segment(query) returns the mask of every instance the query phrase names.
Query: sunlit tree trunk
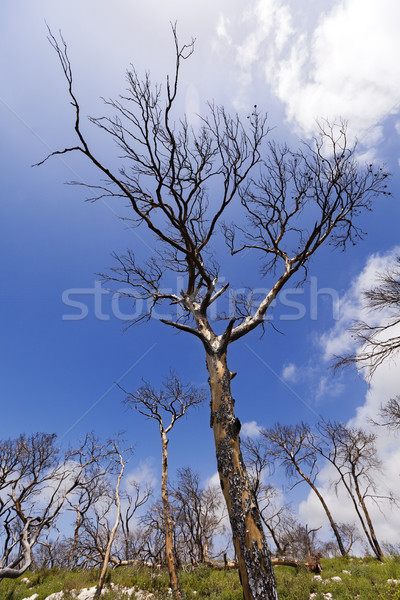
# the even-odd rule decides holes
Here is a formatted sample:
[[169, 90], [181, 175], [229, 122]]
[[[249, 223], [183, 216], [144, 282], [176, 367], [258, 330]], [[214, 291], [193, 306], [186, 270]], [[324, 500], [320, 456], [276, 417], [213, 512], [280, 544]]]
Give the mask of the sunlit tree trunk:
[[104, 584], [111, 553], [112, 545], [114, 541], [120, 521], [121, 511], [121, 506], [119, 493], [120, 483], [124, 472], [125, 464], [121, 453], [118, 452], [121, 468], [117, 480], [115, 490], [115, 502], [117, 510], [114, 527], [111, 530], [104, 557], [99, 581], [93, 598], [96, 600], [100, 597]]
[[274, 574], [269, 550], [263, 530], [258, 508], [251, 490], [240, 448], [239, 432], [240, 424], [234, 413], [234, 401], [231, 394], [230, 384], [231, 374], [228, 368], [225, 353], [207, 353], [207, 364], [211, 394], [211, 423], [214, 433], [218, 471], [222, 490], [228, 509], [234, 545], [237, 557], [240, 577], [243, 588], [245, 600], [274, 600], [278, 598]]

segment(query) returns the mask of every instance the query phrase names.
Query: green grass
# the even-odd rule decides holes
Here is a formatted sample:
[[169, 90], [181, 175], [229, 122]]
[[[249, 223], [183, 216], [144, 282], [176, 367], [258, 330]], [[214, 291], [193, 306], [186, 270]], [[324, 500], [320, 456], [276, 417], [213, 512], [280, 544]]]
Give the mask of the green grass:
[[[325, 581], [336, 575], [341, 578], [341, 582], [328, 581], [324, 584], [313, 579], [313, 575], [304, 568], [296, 569], [277, 566], [275, 570], [280, 600], [309, 600], [311, 592], [317, 594], [316, 600], [323, 600], [323, 593], [331, 592], [333, 600], [380, 600], [400, 600], [400, 585], [388, 584], [387, 579], [400, 579], [400, 557], [387, 559], [383, 564], [371, 559], [328, 559], [322, 560], [323, 571], [321, 575]], [[0, 600], [20, 600], [38, 593], [38, 600], [43, 600], [52, 593], [63, 590], [67, 599], [72, 590], [90, 587], [97, 584], [99, 572], [95, 570], [76, 571], [58, 570], [53, 569], [34, 573], [27, 572], [23, 577], [16, 580], [3, 580], [0, 584]], [[180, 571], [179, 576], [184, 600], [242, 600], [242, 593], [237, 571], [216, 571], [203, 566], [193, 571]], [[109, 571], [106, 582], [153, 592], [156, 600], [170, 600], [168, 572], [164, 569], [160, 570], [143, 567]], [[103, 596], [104, 600], [122, 600], [123, 596], [120, 591], [109, 589]], [[29, 586], [21, 581], [25, 577], [31, 581]]]

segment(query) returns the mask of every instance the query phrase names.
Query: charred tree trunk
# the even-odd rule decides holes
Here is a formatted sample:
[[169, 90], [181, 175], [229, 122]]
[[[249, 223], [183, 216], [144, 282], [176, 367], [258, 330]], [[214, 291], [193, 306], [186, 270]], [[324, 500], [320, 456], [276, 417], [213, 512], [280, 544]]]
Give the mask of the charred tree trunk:
[[171, 587], [176, 598], [179, 600], [181, 599], [181, 594], [177, 572], [174, 552], [173, 529], [168, 493], [168, 439], [165, 431], [161, 431], [162, 445], [162, 482], [161, 486], [162, 496], [163, 513], [165, 526], [165, 537], [167, 564], [169, 573]]
[[240, 423], [234, 413], [234, 401], [231, 394], [230, 386], [231, 374], [227, 366], [226, 353], [207, 352], [207, 366], [211, 391], [211, 424], [214, 434], [218, 469], [222, 491], [226, 502], [231, 525], [234, 545], [238, 561], [239, 572], [245, 600], [274, 600], [278, 598], [274, 573], [270, 554], [264, 533], [257, 504], [250, 487], [240, 448]]

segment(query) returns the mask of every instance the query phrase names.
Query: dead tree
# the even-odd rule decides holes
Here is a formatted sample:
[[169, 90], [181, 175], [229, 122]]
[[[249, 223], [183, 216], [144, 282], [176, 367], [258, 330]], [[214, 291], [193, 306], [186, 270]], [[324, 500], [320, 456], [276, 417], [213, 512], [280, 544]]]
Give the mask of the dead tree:
[[385, 426], [391, 429], [396, 430], [400, 430], [400, 394], [394, 398], [392, 398], [385, 403], [382, 404], [379, 411], [379, 415], [383, 421], [377, 423], [373, 420], [374, 424], [381, 426]]
[[85, 440], [79, 448], [62, 455], [57, 447], [55, 434], [36, 433], [30, 436], [21, 435], [18, 439], [0, 442], [0, 535], [3, 546], [0, 562], [0, 578], [16, 578], [23, 574], [30, 566], [33, 558], [32, 549], [43, 532], [48, 532], [55, 524], [67, 499], [78, 487], [86, 469], [96, 461], [96, 454], [92, 452], [91, 436], [87, 436]]
[[255, 440], [250, 438], [243, 438], [242, 445], [245, 463], [249, 473], [250, 484], [256, 499], [262, 521], [269, 535], [272, 539], [276, 547], [276, 551], [278, 555], [282, 556], [287, 553], [288, 547], [289, 533], [295, 529], [296, 523], [294, 512], [292, 508], [287, 504], [282, 505], [276, 502], [280, 492], [272, 485], [264, 482], [266, 468], [271, 466], [271, 461], [266, 446], [262, 442], [261, 437]]
[[131, 447], [121, 452], [118, 442], [110, 440], [109, 443], [110, 448], [109, 452], [110, 464], [108, 471], [116, 470], [117, 477], [113, 493], [113, 503], [116, 509], [116, 513], [113, 527], [111, 529], [108, 533], [108, 539], [105, 549], [104, 556], [99, 579], [93, 598], [96, 600], [100, 597], [102, 591], [111, 554], [112, 546], [117, 533], [118, 528], [120, 524], [121, 514], [121, 509], [120, 486], [127, 461], [127, 458], [123, 455], [131, 451]]
[[78, 458], [81, 463], [87, 461], [89, 456], [93, 459], [83, 473], [72, 495], [67, 498], [68, 510], [75, 514], [75, 519], [73, 535], [67, 542], [69, 546], [67, 568], [70, 569], [74, 566], [80, 566], [80, 561], [82, 554], [79, 550], [79, 539], [83, 524], [92, 507], [106, 494], [107, 488], [106, 482], [109, 465], [110, 448], [108, 443], [104, 444], [102, 443], [92, 435], [88, 435], [85, 452], [81, 452]]
[[211, 553], [215, 536], [222, 535], [225, 531], [224, 523], [225, 514], [221, 505], [221, 497], [219, 489], [210, 487], [204, 488], [200, 487], [199, 476], [189, 466], [178, 470], [177, 479], [172, 487], [171, 495], [175, 504], [178, 517], [176, 527], [179, 544], [184, 550], [192, 564], [205, 563], [211, 564]]
[[295, 479], [294, 486], [303, 481], [307, 483], [316, 495], [322, 506], [326, 515], [338, 545], [341, 554], [346, 557], [346, 550], [343, 544], [339, 529], [325, 500], [321, 492], [316, 485], [316, 480], [319, 472], [318, 455], [312, 447], [312, 433], [308, 425], [303, 423], [296, 426], [283, 426], [277, 423], [274, 428], [261, 430], [268, 455], [272, 461], [279, 463], [285, 468], [286, 472], [290, 478]]
[[[195, 132], [184, 119], [174, 121], [180, 68], [193, 51], [194, 43], [180, 47], [174, 27], [175, 67], [173, 77], [167, 77], [165, 94], [160, 86], [152, 85], [149, 74], [142, 79], [133, 68], [127, 72], [128, 92], [117, 100], [105, 101], [117, 116], [92, 118], [91, 122], [116, 143], [121, 152], [119, 170], [99, 157], [81, 127], [80, 105], [74, 91], [72, 72], [64, 40], [61, 44], [51, 35], [50, 40], [58, 55], [67, 83], [75, 120], [76, 145], [54, 152], [53, 157], [75, 151], [86, 158], [98, 169], [103, 182], [91, 186], [94, 198], [108, 197], [132, 208], [132, 224], [146, 228], [154, 234], [156, 249], [145, 265], [139, 265], [132, 250], [118, 258], [118, 264], [107, 280], [131, 286], [133, 299], [144, 299], [150, 311], [136, 320], [150, 318], [155, 305], [167, 303], [177, 308], [177, 314], [161, 321], [168, 326], [195, 336], [204, 347], [211, 391], [211, 423], [214, 433], [219, 476], [229, 515], [245, 599], [277, 599], [276, 584], [259, 513], [253, 499], [241, 453], [239, 437], [240, 424], [235, 415], [227, 353], [229, 345], [265, 324], [266, 315], [281, 289], [299, 272], [306, 273], [309, 260], [323, 243], [330, 241], [335, 247], [344, 248], [349, 241], [354, 243], [362, 234], [355, 221], [358, 214], [371, 209], [372, 198], [386, 193], [386, 173], [371, 166], [359, 167], [355, 159], [355, 148], [348, 145], [344, 123], [334, 126], [324, 123], [316, 139], [295, 149], [266, 142], [269, 131], [265, 118], [255, 106], [244, 123], [238, 115], [230, 116], [224, 108], [209, 104], [207, 114]], [[238, 298], [223, 330], [212, 322], [214, 306], [228, 296], [229, 283], [219, 285], [214, 241], [226, 212], [238, 199], [243, 212], [236, 224], [225, 227], [225, 236], [233, 257], [249, 250], [262, 258], [262, 275], [267, 281], [268, 291], [260, 298]], [[167, 291], [164, 279], [177, 272], [184, 282], [178, 294]]]
[[398, 355], [400, 348], [400, 256], [394, 266], [378, 276], [376, 286], [363, 292], [364, 308], [375, 317], [382, 312], [386, 320], [384, 324], [376, 325], [372, 322], [360, 321], [355, 322], [350, 329], [357, 346], [356, 352], [337, 358], [336, 367], [354, 365], [365, 370], [370, 378], [373, 374], [377, 367], [385, 361], [394, 358]]
[[[146, 512], [140, 517], [139, 524], [143, 537], [143, 556], [145, 560], [154, 564], [167, 564], [166, 548], [165, 541], [165, 534], [166, 530], [163, 509], [162, 498], [152, 504]], [[175, 527], [176, 517], [173, 503], [169, 502], [172, 513], [171, 517], [173, 526], [174, 537], [176, 533]], [[179, 563], [180, 557], [175, 554], [178, 546], [174, 538], [174, 549], [175, 563]]]
[[313, 441], [313, 449], [331, 463], [339, 476], [335, 486], [343, 485], [353, 505], [369, 545], [375, 555], [379, 560], [383, 560], [384, 556], [379, 542], [377, 538], [367, 504], [368, 500], [377, 503], [382, 500], [387, 500], [394, 502], [392, 495], [386, 496], [378, 494], [376, 482], [376, 474], [381, 470], [381, 463], [378, 457], [375, 442], [377, 436], [373, 433], [369, 433], [360, 428], [350, 428], [339, 422], [321, 421], [318, 425], [319, 437], [315, 437]]
[[129, 565], [139, 561], [143, 554], [143, 544], [142, 537], [136, 530], [132, 529], [132, 522], [138, 510], [146, 504], [152, 494], [152, 488], [148, 485], [142, 486], [133, 480], [129, 485], [130, 489], [123, 494], [123, 503], [121, 509], [121, 537], [119, 557], [116, 553], [110, 558], [114, 568]]
[[162, 389], [158, 392], [147, 382], [133, 394], [127, 394], [126, 403], [148, 419], [154, 419], [158, 424], [161, 439], [162, 451], [162, 478], [161, 489], [165, 530], [165, 539], [167, 563], [170, 577], [171, 586], [175, 595], [179, 599], [181, 595], [174, 554], [173, 531], [168, 490], [168, 435], [178, 420], [184, 416], [191, 407], [200, 404], [204, 399], [204, 394], [192, 386], [183, 384], [175, 374], [171, 373], [166, 380]]

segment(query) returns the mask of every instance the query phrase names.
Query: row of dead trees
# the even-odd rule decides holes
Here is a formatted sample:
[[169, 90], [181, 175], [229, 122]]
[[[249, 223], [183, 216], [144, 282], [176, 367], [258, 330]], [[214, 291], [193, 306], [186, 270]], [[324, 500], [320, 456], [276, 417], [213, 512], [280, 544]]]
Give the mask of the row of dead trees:
[[[268, 429], [262, 429], [258, 438], [245, 440], [243, 444], [245, 453], [264, 526], [275, 545], [277, 554], [286, 554], [286, 532], [293, 529], [293, 523], [288, 507], [277, 505], [273, 498], [279, 493], [269, 484], [264, 484], [265, 469], [283, 468], [291, 489], [302, 483], [307, 484], [319, 501], [332, 531], [333, 542], [325, 546], [325, 552], [338, 553], [344, 556], [348, 555], [356, 542], [364, 542], [366, 551], [381, 561], [385, 555], [375, 529], [371, 510], [374, 505], [380, 506], [397, 504], [393, 493], [380, 490], [379, 482], [382, 465], [377, 452], [375, 433], [361, 428], [347, 426], [343, 423], [321, 420], [313, 429], [306, 422], [293, 426], [276, 425]], [[329, 469], [329, 483], [334, 492], [354, 509], [354, 519], [349, 523], [342, 523], [337, 520], [330, 506], [325, 492], [318, 479], [322, 469]], [[388, 410], [388, 404], [383, 410], [382, 415]], [[391, 401], [392, 407], [397, 401]]]
[[[168, 483], [165, 476], [160, 500], [154, 500], [152, 488], [128, 479], [125, 466], [132, 454], [132, 448], [123, 448], [119, 439], [103, 444], [89, 434], [78, 448], [61, 453], [54, 435], [37, 434], [0, 442], [0, 507], [2, 555], [0, 566], [0, 577], [19, 577], [29, 566], [79, 568], [103, 567], [104, 575], [106, 568], [146, 563], [170, 566], [168, 553], [171, 552], [175, 570], [185, 564], [210, 563], [225, 552], [232, 550], [226, 510], [219, 487], [202, 487], [198, 474], [188, 467], [178, 470], [174, 483]], [[385, 552], [375, 530], [371, 513], [372, 503], [395, 502], [394, 497], [378, 489], [377, 482], [381, 465], [377, 455], [376, 434], [330, 421], [322, 421], [313, 428], [304, 423], [294, 426], [276, 425], [272, 428], [261, 430], [258, 438], [241, 441], [251, 483], [266, 533], [274, 545], [275, 555], [301, 561], [318, 553], [348, 555], [356, 542], [364, 541], [372, 555], [381, 560]], [[184, 388], [175, 374], [170, 376], [163, 389], [157, 392], [147, 383], [127, 400], [149, 418], [156, 417], [162, 439], [169, 426], [194, 403], [201, 400], [193, 388]], [[292, 508], [282, 502], [282, 493], [269, 483], [265, 483], [267, 472], [280, 467], [284, 469], [291, 486], [306, 483], [319, 500], [332, 530], [332, 541], [323, 544], [318, 540], [317, 531], [299, 523]], [[358, 524], [338, 522], [318, 482], [319, 473], [329, 465], [332, 488], [352, 505]], [[399, 399], [393, 399], [382, 409], [382, 416], [386, 423], [396, 428]], [[167, 467], [167, 446], [162, 444], [163, 470]], [[168, 534], [172, 534], [171, 547], [167, 544]], [[171, 416], [168, 424], [165, 420], [165, 414]], [[146, 415], [144, 399], [149, 411]]]

